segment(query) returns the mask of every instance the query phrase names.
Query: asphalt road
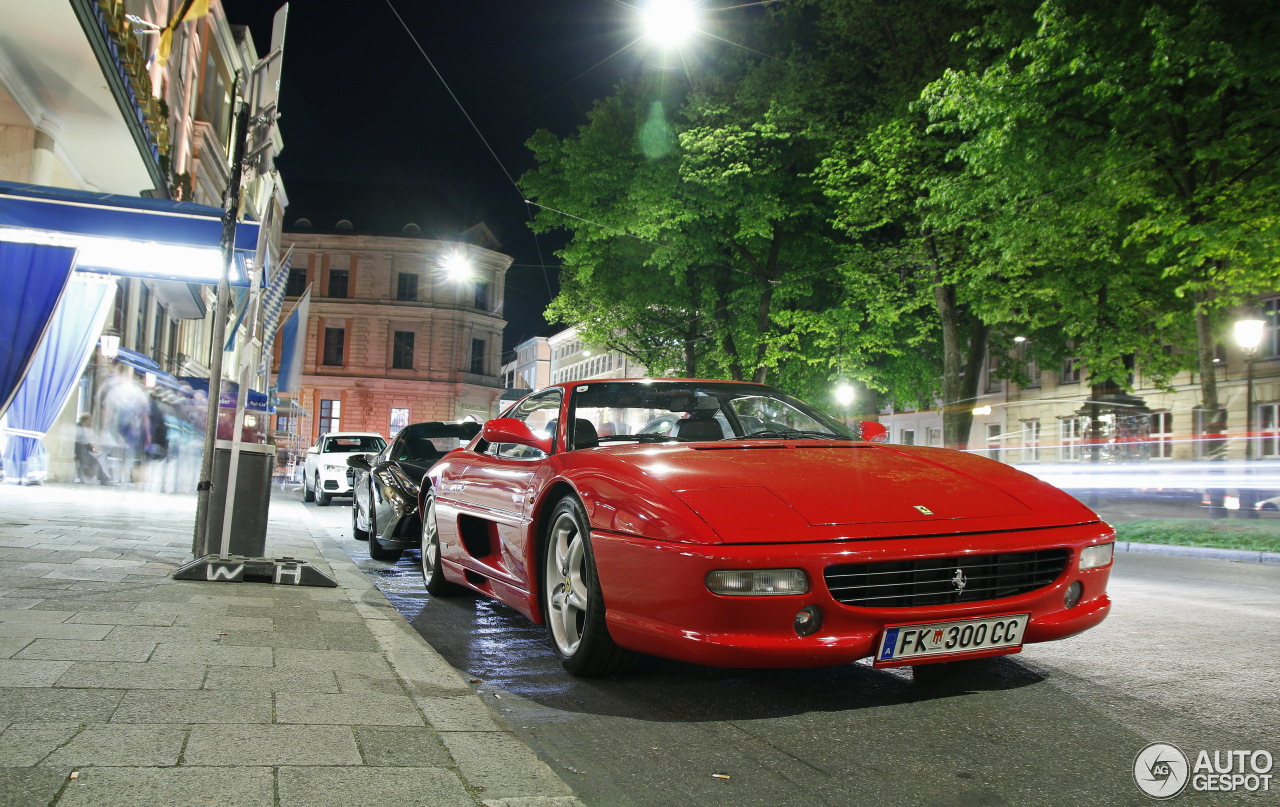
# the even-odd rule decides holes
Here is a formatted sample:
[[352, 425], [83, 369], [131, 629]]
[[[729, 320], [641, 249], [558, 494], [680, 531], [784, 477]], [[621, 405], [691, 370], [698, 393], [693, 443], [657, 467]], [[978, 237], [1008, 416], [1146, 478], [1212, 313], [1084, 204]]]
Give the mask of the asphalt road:
[[[778, 805], [1142, 805], [1152, 803], [1133, 783], [1134, 757], [1152, 741], [1176, 744], [1195, 762], [1199, 751], [1265, 750], [1278, 759], [1269, 793], [1184, 792], [1168, 803], [1180, 805], [1279, 804], [1280, 791], [1280, 566], [1121, 553], [1111, 580], [1115, 609], [1102, 627], [1061, 642], [1028, 646], [1020, 655], [976, 662], [945, 676], [914, 677], [910, 670], [878, 671], [862, 664], [802, 671], [722, 670], [654, 659], [625, 677], [580, 681], [563, 672], [540, 628], [504, 606], [471, 595], [439, 600], [424, 594], [414, 552], [393, 566], [368, 559], [367, 548], [348, 538], [341, 542], [424, 637], [456, 667], [466, 672], [489, 703], [591, 807], [658, 807]], [[342, 499], [317, 511], [334, 529], [349, 530], [349, 508]]]

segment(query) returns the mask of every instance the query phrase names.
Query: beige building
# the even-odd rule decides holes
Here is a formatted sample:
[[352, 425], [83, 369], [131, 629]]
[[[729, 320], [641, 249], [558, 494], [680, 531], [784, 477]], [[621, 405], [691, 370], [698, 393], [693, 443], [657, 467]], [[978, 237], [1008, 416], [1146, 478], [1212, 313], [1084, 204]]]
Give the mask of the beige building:
[[[294, 248], [282, 321], [307, 288], [311, 291], [300, 390], [290, 395], [310, 416], [308, 441], [330, 431], [373, 431], [388, 437], [406, 423], [434, 420], [487, 420], [496, 414], [497, 401], [504, 391], [500, 375], [505, 274], [513, 258], [474, 242], [494, 244], [482, 224], [451, 240], [419, 237], [416, 227], [399, 235], [362, 235], [339, 222], [340, 229], [320, 234], [296, 227], [281, 238]], [[445, 265], [459, 255], [470, 263], [471, 279], [457, 280], [446, 274]]]

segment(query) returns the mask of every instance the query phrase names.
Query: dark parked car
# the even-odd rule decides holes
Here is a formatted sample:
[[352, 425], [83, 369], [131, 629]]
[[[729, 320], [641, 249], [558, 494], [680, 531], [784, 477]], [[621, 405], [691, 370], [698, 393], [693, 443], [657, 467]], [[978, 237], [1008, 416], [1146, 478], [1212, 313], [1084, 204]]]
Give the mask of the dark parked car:
[[481, 426], [477, 421], [414, 423], [402, 429], [380, 453], [372, 457], [354, 456], [348, 460], [348, 475], [353, 493], [352, 532], [356, 540], [368, 540], [371, 557], [377, 560], [397, 561], [404, 549], [418, 546], [421, 535], [421, 523], [418, 511], [420, 484], [427, 470], [449, 451], [468, 442], [479, 433]]

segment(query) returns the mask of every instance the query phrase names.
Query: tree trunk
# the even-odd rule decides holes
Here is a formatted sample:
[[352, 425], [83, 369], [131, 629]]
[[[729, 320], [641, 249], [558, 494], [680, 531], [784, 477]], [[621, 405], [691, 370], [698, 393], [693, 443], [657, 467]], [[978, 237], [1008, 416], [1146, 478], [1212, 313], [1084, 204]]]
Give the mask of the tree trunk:
[[976, 322], [967, 340], [962, 340], [960, 333], [960, 311], [956, 299], [955, 285], [942, 282], [939, 274], [933, 290], [941, 324], [943, 344], [943, 437], [946, 448], [968, 449], [973, 416], [972, 412], [986, 339], [987, 327], [980, 322]]

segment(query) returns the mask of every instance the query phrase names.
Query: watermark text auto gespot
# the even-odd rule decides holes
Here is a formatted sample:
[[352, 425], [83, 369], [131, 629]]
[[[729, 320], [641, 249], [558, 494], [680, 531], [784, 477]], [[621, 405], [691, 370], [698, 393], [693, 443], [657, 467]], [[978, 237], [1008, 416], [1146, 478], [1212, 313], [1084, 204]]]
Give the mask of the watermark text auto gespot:
[[1158, 800], [1169, 799], [1179, 794], [1188, 787], [1197, 792], [1268, 792], [1271, 788], [1274, 761], [1271, 753], [1266, 750], [1199, 750], [1193, 763], [1178, 747], [1167, 743], [1151, 743], [1140, 751], [1134, 761], [1133, 772], [1135, 782], [1146, 795]]

